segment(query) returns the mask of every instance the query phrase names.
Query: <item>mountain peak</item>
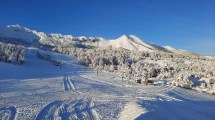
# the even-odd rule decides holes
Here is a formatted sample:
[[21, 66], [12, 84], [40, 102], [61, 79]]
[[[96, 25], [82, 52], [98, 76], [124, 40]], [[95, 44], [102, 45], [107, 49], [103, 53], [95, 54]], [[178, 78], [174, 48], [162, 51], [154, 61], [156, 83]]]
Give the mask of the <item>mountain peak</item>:
[[117, 39], [129, 39], [129, 36], [125, 34], [121, 36]]
[[123, 40], [129, 41], [136, 42], [134, 43], [142, 44], [144, 41], [138, 37], [132, 34], [130, 35], [124, 35], [126, 34], [122, 35], [122, 36], [118, 38], [118, 40], [122, 40], [125, 41]]
[[132, 34], [128, 36], [131, 38], [134, 39], [142, 40], [140, 38]]
[[0, 36], [2, 37], [13, 38], [20, 39], [18, 40], [23, 41], [28, 43], [32, 43], [32, 41], [37, 40], [39, 40], [39, 36], [35, 34], [37, 33], [37, 32], [28, 28], [24, 27], [20, 26], [22, 25], [16, 24], [14, 25], [9, 25], [0, 27]]
[[14, 24], [16, 25], [7, 25], [6, 27], [7, 29], [11, 29], [17, 31], [25, 31], [30, 32], [34, 31], [30, 29], [22, 26], [18, 24]]
[[14, 24], [16, 25], [7, 25], [7, 27], [20, 28], [21, 28], [23, 27], [18, 24]]

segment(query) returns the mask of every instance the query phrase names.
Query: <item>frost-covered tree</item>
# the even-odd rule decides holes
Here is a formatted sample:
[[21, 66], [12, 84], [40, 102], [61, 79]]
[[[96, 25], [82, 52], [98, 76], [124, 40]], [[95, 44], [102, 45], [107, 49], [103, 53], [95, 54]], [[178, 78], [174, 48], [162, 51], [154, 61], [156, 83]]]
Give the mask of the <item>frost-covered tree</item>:
[[[131, 77], [141, 77], [142, 71], [143, 69], [147, 69], [149, 77], [157, 77], [157, 79], [171, 79], [178, 82], [183, 86], [193, 86], [189, 79], [189, 75], [193, 75], [200, 79], [215, 77], [215, 58], [206, 58], [206, 57], [193, 54], [177, 54], [164, 52], [160, 52], [152, 53], [154, 52], [131, 51], [123, 49], [105, 48], [97, 48], [93, 49], [83, 48], [78, 48], [74, 46], [67, 47], [63, 46], [56, 46], [53, 50], [57, 52], [72, 55], [77, 57], [80, 63], [93, 69], [106, 71], [116, 73], [121, 75], [125, 73], [125, 77], [130, 77], [128, 78], [134, 79]], [[182, 75], [186, 77], [176, 77]], [[190, 84], [188, 85], [182, 85], [183, 84]]]
[[25, 50], [23, 46], [19, 45], [12, 44], [8, 44], [0, 42], [0, 61], [8, 62], [10, 63], [23, 64], [25, 60]]

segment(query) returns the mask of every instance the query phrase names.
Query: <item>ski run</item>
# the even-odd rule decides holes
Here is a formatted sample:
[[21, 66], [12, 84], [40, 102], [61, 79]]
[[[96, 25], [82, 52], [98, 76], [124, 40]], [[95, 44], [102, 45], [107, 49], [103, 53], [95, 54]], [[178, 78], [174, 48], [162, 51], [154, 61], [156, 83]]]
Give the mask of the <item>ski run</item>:
[[[163, 80], [163, 84], [160, 86], [137, 84], [133, 79], [121, 81], [121, 76], [117, 74], [113, 74], [101, 71], [98, 72], [83, 66], [79, 64], [76, 58], [66, 55], [56, 53], [35, 48], [28, 48], [26, 54], [26, 63], [22, 65], [18, 65], [0, 62], [0, 119], [3, 120], [81, 120], [150, 120], [215, 120], [215, 97], [212, 95], [182, 88], [170, 86], [165, 83], [169, 80]], [[62, 66], [55, 66], [50, 61], [46, 61], [39, 59], [36, 54], [38, 51], [45, 53], [57, 60], [62, 61]]]

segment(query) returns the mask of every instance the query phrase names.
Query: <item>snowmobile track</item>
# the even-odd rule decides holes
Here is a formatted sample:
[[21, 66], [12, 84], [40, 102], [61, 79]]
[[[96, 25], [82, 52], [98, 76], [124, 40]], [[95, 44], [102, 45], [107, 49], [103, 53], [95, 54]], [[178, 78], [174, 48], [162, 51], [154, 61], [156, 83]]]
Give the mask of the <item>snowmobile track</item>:
[[59, 108], [59, 107], [62, 103], [62, 101], [55, 101], [51, 103], [46, 106], [41, 110], [36, 119], [37, 120], [41, 120], [54, 119], [54, 117], [55, 117], [53, 113], [54, 113], [57, 108]]
[[101, 118], [101, 117], [96, 111], [94, 108], [94, 104], [92, 101], [92, 100], [87, 99], [85, 100], [79, 100], [71, 102], [69, 102], [55, 101], [51, 103], [44, 107], [38, 115], [36, 119], [37, 120], [58, 119], [66, 119], [64, 120], [70, 119], [81, 120], [85, 119], [90, 120], [100, 120]]
[[7, 111], [10, 112], [10, 115], [8, 116], [9, 120], [14, 120], [16, 115], [17, 110], [16, 109], [15, 107], [2, 107], [4, 108], [0, 108], [0, 114], [2, 117], [2, 114], [5, 114], [3, 113]]

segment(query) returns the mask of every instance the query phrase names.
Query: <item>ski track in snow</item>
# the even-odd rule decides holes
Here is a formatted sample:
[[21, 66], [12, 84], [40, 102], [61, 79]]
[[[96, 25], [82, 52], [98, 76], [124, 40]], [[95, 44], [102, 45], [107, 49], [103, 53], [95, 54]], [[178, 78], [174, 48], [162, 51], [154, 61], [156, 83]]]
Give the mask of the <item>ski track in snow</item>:
[[75, 92], [76, 88], [75, 88], [71, 78], [68, 74], [67, 76], [64, 76], [63, 81], [65, 91], [71, 91]]
[[15, 107], [2, 107], [4, 108], [0, 108], [0, 119], [5, 120], [14, 120], [16, 116], [16, 111], [17, 111]]
[[84, 100], [78, 100], [70, 102], [55, 101], [51, 103], [44, 107], [38, 115], [36, 119], [37, 120], [44, 120], [51, 119], [56, 120], [54, 119], [71, 120], [81, 120], [85, 119], [90, 120], [100, 120], [101, 118], [101, 117], [94, 108], [94, 104], [92, 100], [88, 99]]

